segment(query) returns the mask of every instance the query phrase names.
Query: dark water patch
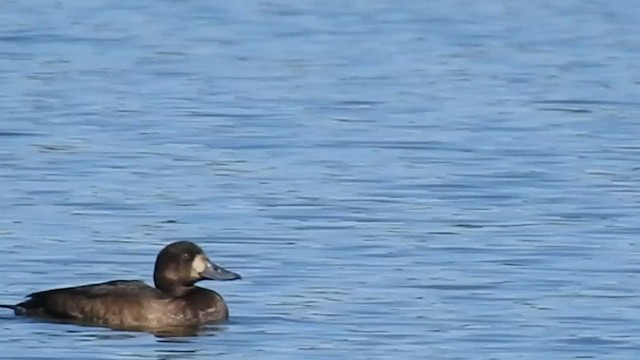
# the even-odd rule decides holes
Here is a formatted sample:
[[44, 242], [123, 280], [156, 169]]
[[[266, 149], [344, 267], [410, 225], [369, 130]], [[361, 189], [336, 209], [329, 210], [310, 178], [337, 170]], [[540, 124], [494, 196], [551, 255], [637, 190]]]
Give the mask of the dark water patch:
[[581, 114], [588, 114], [593, 112], [594, 111], [588, 109], [568, 108], [552, 107], [548, 107], [546, 108], [541, 108], [539, 109], [544, 111], [559, 112], [563, 112]]
[[76, 152], [80, 150], [81, 148], [80, 146], [70, 145], [35, 145], [38, 149], [40, 152], [47, 153], [67, 153]]
[[448, 291], [463, 291], [486, 290], [490, 290], [497, 289], [508, 282], [495, 282], [497, 283], [483, 284], [437, 284], [417, 285], [407, 286], [409, 287], [423, 289], [428, 289]]
[[640, 107], [640, 102], [618, 101], [605, 100], [585, 99], [559, 99], [555, 100], [544, 100], [531, 102], [534, 104], [551, 105], [604, 105], [623, 106], [627, 106]]
[[580, 345], [591, 346], [595, 345], [604, 346], [609, 346], [622, 345], [628, 343], [625, 341], [616, 340], [602, 337], [586, 336], [577, 336], [575, 337], [571, 337], [558, 340], [558, 342], [566, 344], [575, 345]]
[[4, 131], [0, 130], [0, 138], [10, 138], [31, 137], [38, 137], [43, 136], [43, 134], [31, 132], [13, 131]]
[[13, 43], [24, 45], [49, 44], [57, 43], [60, 44], [72, 44], [74, 43], [89, 44], [101, 43], [105, 45], [110, 44], [115, 44], [120, 42], [125, 38], [106, 38], [82, 36], [75, 36], [59, 34], [29, 33], [23, 33], [25, 34], [5, 35], [0, 37], [0, 42]]

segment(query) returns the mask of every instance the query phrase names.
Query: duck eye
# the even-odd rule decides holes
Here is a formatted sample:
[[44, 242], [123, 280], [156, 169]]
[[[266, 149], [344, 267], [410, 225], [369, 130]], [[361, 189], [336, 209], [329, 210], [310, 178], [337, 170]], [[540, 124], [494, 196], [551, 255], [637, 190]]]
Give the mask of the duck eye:
[[188, 253], [184, 253], [182, 256], [182, 257], [184, 260], [188, 260], [190, 259], [190, 255]]

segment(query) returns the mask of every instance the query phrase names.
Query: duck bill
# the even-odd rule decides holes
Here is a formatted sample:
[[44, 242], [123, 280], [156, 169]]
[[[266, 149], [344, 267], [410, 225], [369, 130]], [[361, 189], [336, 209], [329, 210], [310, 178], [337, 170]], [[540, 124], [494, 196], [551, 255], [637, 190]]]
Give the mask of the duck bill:
[[215, 264], [207, 259], [205, 269], [200, 275], [205, 279], [224, 281], [236, 280], [241, 279], [240, 275]]

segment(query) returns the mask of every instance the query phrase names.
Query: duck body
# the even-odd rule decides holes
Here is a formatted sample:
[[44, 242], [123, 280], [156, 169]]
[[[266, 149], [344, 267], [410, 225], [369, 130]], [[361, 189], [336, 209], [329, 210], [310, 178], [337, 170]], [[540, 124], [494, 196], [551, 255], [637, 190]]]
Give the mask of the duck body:
[[117, 280], [80, 286], [53, 289], [29, 294], [26, 301], [13, 305], [0, 305], [2, 307], [13, 309], [16, 315], [20, 315], [57, 321], [124, 329], [155, 329], [196, 326], [228, 320], [229, 314], [228, 308], [223, 298], [217, 292], [194, 285], [202, 279], [230, 280], [241, 279], [239, 275], [214, 264], [206, 256], [198, 246], [190, 242], [178, 242], [169, 245], [162, 250], [157, 258], [154, 273], [155, 288], [137, 280]]
[[116, 328], [161, 328], [200, 325], [228, 320], [228, 308], [223, 298], [214, 291], [195, 286], [180, 297], [171, 296], [141, 281], [131, 280], [116, 280], [103, 283], [74, 287], [55, 289], [30, 294], [29, 299], [12, 307], [16, 314], [40, 318], [98, 325]]

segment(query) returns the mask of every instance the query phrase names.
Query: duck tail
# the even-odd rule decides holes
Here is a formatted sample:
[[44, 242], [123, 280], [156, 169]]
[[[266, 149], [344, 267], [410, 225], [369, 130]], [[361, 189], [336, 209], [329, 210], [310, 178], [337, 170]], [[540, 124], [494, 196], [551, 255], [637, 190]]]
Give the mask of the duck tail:
[[14, 310], [14, 311], [18, 309], [19, 308], [15, 305], [0, 304], [0, 308], [5, 308]]

